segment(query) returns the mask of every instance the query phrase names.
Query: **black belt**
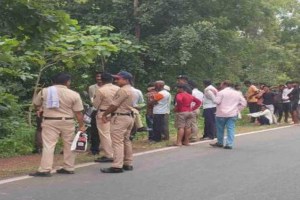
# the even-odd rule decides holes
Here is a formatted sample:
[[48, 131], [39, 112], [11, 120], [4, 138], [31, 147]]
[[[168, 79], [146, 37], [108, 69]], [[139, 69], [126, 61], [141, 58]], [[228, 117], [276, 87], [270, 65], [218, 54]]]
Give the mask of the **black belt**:
[[100, 112], [105, 112], [107, 110], [99, 109]]
[[113, 113], [110, 115], [115, 116], [115, 115], [118, 116], [133, 116], [132, 113]]
[[75, 118], [69, 117], [44, 117], [44, 120], [71, 120]]

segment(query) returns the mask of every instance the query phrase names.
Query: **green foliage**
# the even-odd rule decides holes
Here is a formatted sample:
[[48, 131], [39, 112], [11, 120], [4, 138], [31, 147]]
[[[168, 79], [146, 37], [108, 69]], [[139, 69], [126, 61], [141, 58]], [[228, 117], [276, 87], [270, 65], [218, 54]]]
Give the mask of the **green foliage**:
[[[55, 0], [51, 1], [43, 0], [36, 1], [30, 0], [1, 0], [0, 5], [0, 138], [9, 137], [4, 140], [10, 144], [13, 137], [18, 129], [24, 125], [24, 115], [31, 103], [32, 96], [39, 88], [50, 84], [50, 77], [57, 72], [66, 71], [72, 74], [73, 80], [72, 88], [80, 92], [93, 82], [95, 71], [109, 71], [115, 73], [123, 69], [130, 71], [134, 76], [137, 87], [144, 87], [151, 80], [164, 79], [171, 86], [175, 81], [175, 76], [179, 74], [186, 74], [198, 82], [210, 78], [216, 83], [228, 78], [234, 82], [240, 82], [248, 79], [269, 84], [277, 84], [293, 79], [298, 79], [300, 74], [300, 57], [299, 53], [300, 35], [299, 27], [300, 23], [300, 2], [295, 0], [229, 0], [225, 1], [205, 0], [160, 0], [146, 1], [136, 0], [139, 4], [138, 8], [134, 7], [133, 1], [119, 0]], [[139, 27], [142, 34], [137, 38], [136, 31]]]
[[16, 129], [13, 134], [3, 139], [0, 139], [0, 158], [13, 156], [20, 155], [26, 155], [30, 154], [33, 150], [34, 148], [33, 144], [34, 138], [34, 130], [30, 128], [25, 124], [20, 125], [21, 128]]

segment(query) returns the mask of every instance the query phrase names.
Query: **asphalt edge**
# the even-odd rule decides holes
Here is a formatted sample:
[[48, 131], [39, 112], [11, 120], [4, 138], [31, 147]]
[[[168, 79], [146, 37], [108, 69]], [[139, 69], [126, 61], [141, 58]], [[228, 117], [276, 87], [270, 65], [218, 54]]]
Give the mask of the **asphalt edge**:
[[[289, 128], [297, 125], [287, 125], [289, 126], [285, 126], [267, 129], [256, 131], [254, 131], [243, 133], [238, 134], [234, 137], [238, 137], [245, 136], [258, 133], [281, 129], [288, 128]], [[158, 149], [152, 150], [147, 151], [138, 153], [134, 153], [134, 157], [160, 152], [175, 149], [180, 147], [174, 146], [170, 146], [172, 147], [166, 147]], [[34, 177], [27, 175], [23, 176], [17, 177], [1, 180], [0, 181], [0, 185], [18, 181], [26, 179], [34, 178]], [[79, 168], [85, 167], [97, 164], [98, 163], [93, 162], [89, 162], [87, 163], [79, 164], [75, 166], [76, 169]], [[192, 143], [190, 144], [192, 145], [196, 145], [204, 143], [208, 143], [214, 140], [206, 140], [204, 141], [200, 141]], [[52, 170], [51, 173], [55, 173], [56, 171], [57, 170]]]

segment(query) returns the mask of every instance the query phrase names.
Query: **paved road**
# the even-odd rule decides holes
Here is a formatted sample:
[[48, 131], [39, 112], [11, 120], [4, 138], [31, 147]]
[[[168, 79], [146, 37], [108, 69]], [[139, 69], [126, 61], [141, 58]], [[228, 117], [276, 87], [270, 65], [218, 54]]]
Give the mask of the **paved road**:
[[0, 200], [192, 200], [196, 199], [202, 200], [300, 200], [300, 127], [294, 126], [288, 128], [247, 135], [236, 138], [236, 147], [232, 150], [216, 149], [209, 147], [208, 143], [203, 143], [187, 147], [176, 148], [165, 151], [142, 155], [135, 157], [134, 171], [121, 174], [103, 174], [99, 172], [99, 166], [109, 166], [109, 164], [97, 164], [87, 167], [77, 169], [75, 175], [60, 175], [56, 174], [50, 178], [32, 178], [24, 180], [0, 185]]

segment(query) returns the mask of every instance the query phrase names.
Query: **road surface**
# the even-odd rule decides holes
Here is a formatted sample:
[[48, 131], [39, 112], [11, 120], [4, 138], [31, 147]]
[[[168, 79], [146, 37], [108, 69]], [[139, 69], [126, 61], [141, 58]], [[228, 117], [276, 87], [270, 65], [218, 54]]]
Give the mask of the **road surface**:
[[99, 167], [108, 167], [110, 164], [96, 164], [86, 167], [76, 169], [76, 175], [63, 175], [55, 174], [50, 178], [30, 178], [0, 185], [0, 200], [195, 200], [300, 200], [300, 126], [293, 126], [287, 128], [279, 129], [236, 137], [234, 150], [217, 149], [210, 147], [208, 142], [201, 143], [188, 147], [172, 148], [162, 151], [138, 155], [134, 159], [134, 171], [126, 172], [119, 174], [104, 174], [99, 171]]

